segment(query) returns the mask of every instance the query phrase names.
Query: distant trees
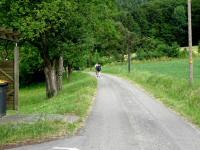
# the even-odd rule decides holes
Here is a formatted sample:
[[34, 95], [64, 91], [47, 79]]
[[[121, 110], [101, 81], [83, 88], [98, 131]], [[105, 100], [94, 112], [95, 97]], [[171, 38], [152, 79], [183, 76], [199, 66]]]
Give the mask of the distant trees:
[[[178, 45], [183, 46], [188, 46], [187, 10], [187, 1], [183, 0], [149, 0], [118, 0], [118, 4], [121, 10], [127, 15], [123, 16], [120, 20], [124, 26], [126, 28], [130, 31], [135, 33], [137, 38], [136, 39], [134, 48], [135, 49], [131, 51], [137, 51], [137, 55], [139, 59], [144, 59], [162, 57], [164, 56], [169, 57], [175, 57], [179, 56], [177, 49]], [[198, 44], [200, 37], [199, 30], [200, 32], [199, 4], [198, 0], [192, 1], [193, 11], [193, 34], [194, 44]], [[129, 21], [127, 26], [127, 20]]]
[[135, 8], [132, 12], [134, 20], [139, 24], [141, 30], [141, 34], [144, 36], [153, 37], [157, 38], [169, 44], [173, 41], [175, 41], [182, 45], [186, 44], [187, 38], [187, 31], [186, 33], [187, 25], [187, 21], [186, 4], [187, 3], [182, 0], [176, 0], [178, 1], [170, 0], [166, 0], [162, 1], [158, 0], [153, 0], [145, 3], [136, 9]]

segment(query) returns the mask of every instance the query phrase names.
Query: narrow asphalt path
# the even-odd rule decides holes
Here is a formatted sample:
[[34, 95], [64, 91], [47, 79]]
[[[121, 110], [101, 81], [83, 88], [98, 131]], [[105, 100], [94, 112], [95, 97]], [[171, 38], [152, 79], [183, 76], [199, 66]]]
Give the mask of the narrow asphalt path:
[[147, 94], [139, 88], [130, 84], [128, 81], [109, 75], [103, 75], [99, 82], [98, 92], [95, 105], [91, 114], [86, 124], [86, 127], [77, 135], [73, 137], [41, 144], [16, 148], [15, 150], [61, 150], [59, 149], [68, 150], [200, 150], [200, 130], [192, 126], [162, 104]]

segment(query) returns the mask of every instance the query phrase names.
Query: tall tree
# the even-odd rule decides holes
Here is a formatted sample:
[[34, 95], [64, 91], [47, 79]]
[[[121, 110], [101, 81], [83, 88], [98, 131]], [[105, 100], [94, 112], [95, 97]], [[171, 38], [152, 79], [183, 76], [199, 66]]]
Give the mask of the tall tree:
[[46, 79], [46, 85], [47, 97], [50, 98], [58, 94], [58, 78], [57, 76], [60, 71], [55, 69], [59, 69], [58, 64], [62, 65], [59, 60], [62, 55], [62, 51], [59, 47], [61, 42], [63, 42], [63, 38], [62, 36], [72, 25], [71, 17], [70, 16], [74, 15], [74, 9], [76, 9], [76, 5], [73, 1], [61, 0], [48, 0], [42, 1], [38, 0], [38, 1], [29, 0], [27, 1], [12, 1], [9, 6], [10, 10], [8, 14], [10, 18], [12, 18], [10, 25], [15, 28], [20, 30], [22, 34], [23, 40], [29, 42], [36, 47], [37, 47], [44, 62], [44, 71]]

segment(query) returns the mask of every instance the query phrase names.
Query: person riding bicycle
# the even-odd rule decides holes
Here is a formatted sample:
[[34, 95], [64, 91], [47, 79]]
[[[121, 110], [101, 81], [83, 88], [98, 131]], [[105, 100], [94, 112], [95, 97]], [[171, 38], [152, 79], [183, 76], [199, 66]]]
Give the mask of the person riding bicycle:
[[97, 77], [100, 77], [101, 67], [101, 65], [97, 63], [95, 66], [96, 74]]

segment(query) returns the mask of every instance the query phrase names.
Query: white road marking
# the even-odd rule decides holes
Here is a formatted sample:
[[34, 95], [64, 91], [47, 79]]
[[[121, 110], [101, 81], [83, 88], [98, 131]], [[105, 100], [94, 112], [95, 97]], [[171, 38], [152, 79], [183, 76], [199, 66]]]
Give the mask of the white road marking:
[[53, 149], [58, 150], [80, 150], [76, 148], [72, 148], [62, 147], [53, 147]]

